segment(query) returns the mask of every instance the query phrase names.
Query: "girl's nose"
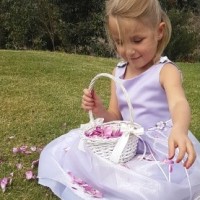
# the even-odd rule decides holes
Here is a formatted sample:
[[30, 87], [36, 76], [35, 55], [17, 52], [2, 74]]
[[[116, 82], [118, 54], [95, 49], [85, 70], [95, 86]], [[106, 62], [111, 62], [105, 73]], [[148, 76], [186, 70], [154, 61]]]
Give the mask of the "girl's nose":
[[126, 47], [126, 53], [130, 56], [135, 54], [135, 49], [128, 47]]

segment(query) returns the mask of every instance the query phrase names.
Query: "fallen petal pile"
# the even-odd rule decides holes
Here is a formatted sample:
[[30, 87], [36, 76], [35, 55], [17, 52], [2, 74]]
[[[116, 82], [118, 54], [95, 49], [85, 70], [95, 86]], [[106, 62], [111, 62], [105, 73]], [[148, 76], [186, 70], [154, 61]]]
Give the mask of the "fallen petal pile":
[[[34, 146], [30, 147], [26, 146], [27, 145], [23, 145], [19, 147], [14, 147], [12, 150], [13, 153], [16, 154], [21, 154], [28, 155], [36, 152], [39, 153], [42, 151], [42, 148]], [[32, 169], [36, 167], [37, 167], [38, 163], [39, 163], [39, 159], [35, 160], [34, 159], [31, 163], [31, 166], [29, 170], [25, 172], [25, 176], [26, 180], [30, 180], [35, 179], [37, 178]], [[0, 187], [3, 192], [5, 192], [8, 186], [11, 185], [13, 178], [13, 173], [11, 173], [10, 176], [1, 178], [0, 176]], [[14, 166], [19, 170], [21, 170], [23, 168], [23, 164], [22, 163], [18, 163]], [[0, 164], [1, 164], [5, 163], [1, 158], [0, 160]]]
[[71, 177], [73, 185], [74, 184], [76, 184], [84, 189], [84, 192], [87, 193], [96, 198], [101, 198], [103, 197], [102, 193], [98, 190], [94, 189], [93, 187], [89, 185], [81, 179], [76, 177], [70, 172], [68, 172], [68, 175]]
[[16, 153], [26, 154], [30, 154], [37, 151], [38, 152], [42, 151], [41, 150], [41, 148], [36, 148], [38, 147], [33, 146], [29, 148], [28, 146], [24, 145], [19, 147], [14, 147], [13, 149], [13, 153], [18, 154]]

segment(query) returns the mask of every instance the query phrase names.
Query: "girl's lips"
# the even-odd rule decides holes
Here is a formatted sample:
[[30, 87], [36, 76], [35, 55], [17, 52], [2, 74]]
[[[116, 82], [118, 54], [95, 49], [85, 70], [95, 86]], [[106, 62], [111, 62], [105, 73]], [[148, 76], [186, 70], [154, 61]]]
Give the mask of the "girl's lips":
[[141, 56], [134, 58], [130, 58], [130, 60], [136, 60], [140, 58]]

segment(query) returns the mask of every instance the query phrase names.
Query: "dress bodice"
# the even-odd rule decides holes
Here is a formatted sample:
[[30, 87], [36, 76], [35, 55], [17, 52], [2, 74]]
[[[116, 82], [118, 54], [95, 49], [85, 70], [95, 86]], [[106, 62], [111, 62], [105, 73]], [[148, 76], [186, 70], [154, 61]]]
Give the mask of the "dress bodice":
[[[167, 98], [165, 92], [160, 83], [160, 72], [163, 66], [167, 63], [172, 62], [166, 57], [162, 57], [159, 62], [155, 64], [147, 70], [141, 74], [131, 79], [123, 79], [126, 69], [126, 63], [120, 62], [117, 66], [115, 72], [115, 76], [121, 79], [123, 84], [127, 91], [131, 100], [134, 112], [134, 121], [140, 124], [146, 129], [156, 125], [156, 123], [160, 121], [166, 121], [170, 119], [170, 114], [168, 106]], [[129, 120], [129, 112], [126, 100], [124, 95], [121, 89], [116, 84], [116, 93], [117, 95], [119, 108], [121, 112], [122, 118], [125, 120]]]

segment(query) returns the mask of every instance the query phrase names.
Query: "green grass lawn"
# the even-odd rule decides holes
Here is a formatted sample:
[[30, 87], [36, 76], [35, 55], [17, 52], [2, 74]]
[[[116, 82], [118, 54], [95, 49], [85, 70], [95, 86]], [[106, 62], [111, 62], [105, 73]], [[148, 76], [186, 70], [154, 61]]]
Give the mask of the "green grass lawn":
[[[37, 180], [25, 180], [25, 172], [31, 168], [32, 161], [38, 159], [39, 153], [34, 151], [30, 155], [20, 154], [14, 154], [11, 150], [15, 147], [19, 147], [23, 145], [41, 147], [45, 145], [55, 138], [89, 120], [87, 114], [83, 112], [80, 106], [81, 102], [82, 90], [89, 85], [90, 80], [97, 74], [101, 72], [106, 72], [111, 73], [113, 68], [118, 61], [115, 59], [102, 58], [61, 53], [55, 53], [36, 51], [6, 51], [0, 50], [0, 57], [0, 139], [0, 179], [8, 176], [12, 171], [14, 174], [12, 183], [3, 194], [0, 188], [0, 199], [9, 200], [34, 200], [38, 199], [47, 200], [53, 200], [57, 199], [49, 190], [37, 184]], [[199, 73], [200, 69], [200, 64], [178, 63], [183, 73], [186, 94], [192, 110], [192, 118], [191, 129], [195, 134], [198, 139], [200, 139], [200, 124], [198, 120], [200, 119], [200, 103], [199, 99], [200, 91]], [[107, 104], [110, 85], [108, 79], [102, 79], [97, 82], [96, 87]], [[22, 169], [17, 169], [16, 164], [21, 162], [23, 165]], [[36, 175], [37, 173], [37, 168], [33, 168]]]

